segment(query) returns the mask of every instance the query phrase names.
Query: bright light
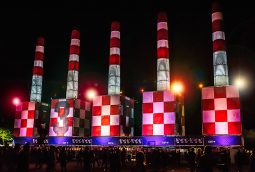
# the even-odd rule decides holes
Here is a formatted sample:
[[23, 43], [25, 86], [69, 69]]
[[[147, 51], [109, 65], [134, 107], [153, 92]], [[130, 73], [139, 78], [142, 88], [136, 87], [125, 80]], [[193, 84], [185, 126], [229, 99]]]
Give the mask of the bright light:
[[243, 89], [246, 88], [247, 84], [247, 80], [246, 82], [245, 78], [238, 77], [234, 82], [234, 85], [238, 87], [239, 89]]
[[12, 103], [16, 106], [20, 104], [20, 99], [16, 97], [15, 97], [12, 102], [14, 102]]
[[97, 91], [96, 90], [91, 88], [92, 89], [88, 89], [86, 92], [86, 98], [89, 100], [93, 100], [97, 95]]
[[140, 92], [142, 92], [143, 94], [144, 90], [143, 87], [142, 89], [141, 87]]
[[174, 82], [171, 87], [171, 89], [173, 92], [173, 93], [177, 94], [181, 94], [184, 90], [183, 84], [179, 82]]
[[205, 86], [201, 83], [199, 83], [198, 86], [200, 89], [204, 87]]

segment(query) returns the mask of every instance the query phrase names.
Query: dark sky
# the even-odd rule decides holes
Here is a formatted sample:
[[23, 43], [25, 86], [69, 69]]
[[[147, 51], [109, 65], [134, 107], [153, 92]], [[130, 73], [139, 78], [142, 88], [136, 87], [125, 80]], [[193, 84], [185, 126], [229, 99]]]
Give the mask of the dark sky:
[[[117, 3], [112, 1], [105, 3], [99, 0], [91, 2], [86, 0], [84, 4], [77, 2], [65, 2], [58, 4], [42, 4], [41, 8], [38, 3], [32, 8], [20, 6], [0, 9], [0, 19], [1, 23], [0, 30], [1, 84], [0, 109], [1, 121], [0, 125], [11, 128], [13, 124], [14, 108], [11, 102], [14, 96], [19, 96], [23, 101], [29, 100], [36, 38], [41, 35], [45, 37], [45, 51], [43, 93], [43, 101], [49, 103], [51, 97], [64, 98], [66, 81], [71, 29], [78, 28], [81, 32], [81, 48], [80, 61], [79, 92], [83, 97], [83, 91], [89, 87], [96, 87], [102, 94], [106, 94], [107, 86], [110, 28], [111, 20], [119, 20], [121, 24], [121, 89], [125, 95], [141, 100], [139, 90], [142, 86], [146, 90], [156, 90], [156, 27], [157, 13], [162, 10], [168, 13], [171, 80], [181, 80], [185, 85], [185, 108], [187, 134], [199, 135], [201, 131], [201, 94], [197, 86], [198, 82], [202, 82], [207, 86], [213, 85], [212, 49], [211, 32], [211, 1], [207, 0], [194, 1], [166, 0], [159, 1], [153, 0], [122, 1]], [[238, 74], [249, 79], [249, 87], [241, 92], [241, 103], [245, 129], [255, 128], [255, 114], [253, 109], [255, 93], [254, 85], [255, 65], [255, 11], [251, 1], [222, 1], [225, 24], [230, 81], [232, 84], [234, 79]]]

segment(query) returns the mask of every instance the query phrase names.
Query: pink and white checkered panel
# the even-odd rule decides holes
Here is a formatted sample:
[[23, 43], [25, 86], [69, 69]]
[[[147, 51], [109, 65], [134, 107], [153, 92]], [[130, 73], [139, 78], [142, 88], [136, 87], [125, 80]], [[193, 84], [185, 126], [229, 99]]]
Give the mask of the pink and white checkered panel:
[[120, 129], [120, 96], [118, 95], [106, 95], [104, 96], [98, 96], [93, 100], [92, 117], [92, 136], [119, 136], [120, 134], [119, 127]]
[[203, 135], [241, 135], [241, 123], [240, 104], [238, 88], [234, 86], [223, 86], [219, 87], [206, 87], [202, 89], [202, 108], [203, 130]]
[[74, 109], [74, 100], [72, 99], [53, 99], [51, 103], [50, 125], [49, 128], [49, 136], [72, 136], [73, 117]]
[[174, 135], [175, 117], [175, 110], [174, 95], [169, 91], [156, 91], [154, 92], [144, 92], [143, 95], [143, 113], [142, 130], [142, 134], [143, 136], [150, 135]]
[[14, 125], [14, 136], [17, 137], [33, 137], [34, 129], [34, 124], [36, 109], [36, 103], [34, 102], [23, 102], [16, 106], [16, 111]]

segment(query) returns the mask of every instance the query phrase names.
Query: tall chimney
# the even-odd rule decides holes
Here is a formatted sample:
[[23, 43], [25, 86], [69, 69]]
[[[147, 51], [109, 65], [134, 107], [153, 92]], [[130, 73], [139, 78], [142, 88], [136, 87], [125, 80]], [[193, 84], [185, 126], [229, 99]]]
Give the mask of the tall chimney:
[[79, 62], [80, 44], [80, 32], [77, 30], [73, 30], [71, 34], [70, 54], [69, 59], [68, 71], [67, 82], [66, 98], [69, 99], [78, 98], [78, 78]]
[[108, 88], [108, 93], [109, 95], [113, 95], [120, 94], [120, 23], [116, 21], [113, 21], [111, 25], [110, 47], [109, 69]]
[[168, 30], [167, 17], [166, 13], [162, 12], [161, 11], [158, 15], [157, 24], [157, 69], [157, 90], [160, 91], [166, 90], [170, 90], [170, 76], [169, 57]]
[[44, 51], [44, 39], [43, 37], [39, 37], [37, 40], [35, 52], [35, 57], [33, 70], [32, 83], [30, 98], [30, 101], [33, 102], [41, 102], [42, 88], [43, 70]]
[[224, 86], [229, 84], [228, 73], [227, 60], [226, 49], [225, 36], [223, 24], [223, 17], [220, 6], [215, 0], [212, 5], [212, 30], [213, 50], [213, 54], [214, 74], [214, 85], [217, 86]]

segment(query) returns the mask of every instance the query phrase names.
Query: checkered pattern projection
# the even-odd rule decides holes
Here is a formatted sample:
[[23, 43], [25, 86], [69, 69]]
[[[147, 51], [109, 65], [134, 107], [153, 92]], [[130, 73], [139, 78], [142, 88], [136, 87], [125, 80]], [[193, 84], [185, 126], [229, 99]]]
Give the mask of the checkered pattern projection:
[[90, 123], [91, 115], [90, 104], [89, 102], [85, 102], [78, 99], [53, 99], [51, 105], [50, 125], [49, 130], [49, 136], [89, 136], [90, 132]]
[[143, 105], [142, 112], [143, 110], [142, 130], [142, 134], [143, 136], [152, 135], [174, 135], [175, 133], [175, 108], [174, 95], [169, 91], [156, 91], [154, 92], [144, 92], [143, 95]]
[[134, 100], [124, 96], [116, 95], [106, 95], [104, 96], [98, 96], [93, 100], [92, 119], [92, 136], [133, 136], [134, 128], [134, 121], [133, 123], [134, 115]]
[[203, 131], [203, 135], [241, 135], [241, 120], [240, 107], [239, 92], [237, 87], [233, 86], [224, 86], [220, 87], [206, 87], [202, 89], [202, 99]]
[[40, 103], [32, 102], [23, 102], [16, 106], [16, 110], [14, 124], [14, 136], [17, 137], [29, 137], [38, 136], [37, 132], [36, 121], [39, 119], [40, 109], [41, 104]]

